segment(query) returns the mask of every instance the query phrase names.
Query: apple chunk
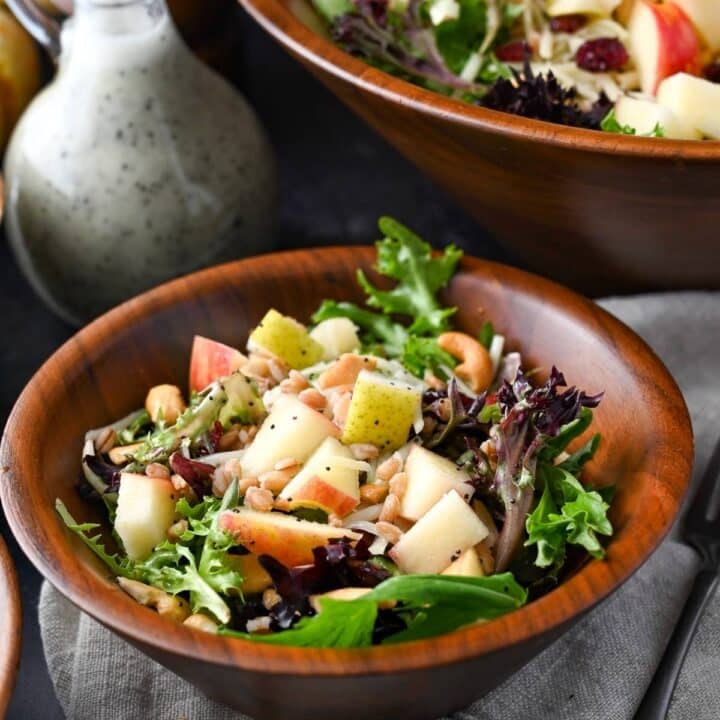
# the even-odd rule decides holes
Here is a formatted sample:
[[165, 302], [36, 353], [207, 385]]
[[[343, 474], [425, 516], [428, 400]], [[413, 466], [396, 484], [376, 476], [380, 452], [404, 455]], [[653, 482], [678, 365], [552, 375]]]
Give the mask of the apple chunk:
[[391, 550], [389, 554], [403, 572], [423, 574], [430, 573], [439, 573], [461, 556], [463, 552], [481, 542], [488, 534], [488, 530], [476, 514], [457, 492], [453, 490], [445, 495], [405, 534]]
[[701, 134], [682, 120], [671, 110], [652, 100], [623, 96], [616, 101], [615, 110], [616, 118], [621, 125], [627, 125], [633, 128], [641, 135], [649, 135], [659, 125], [662, 129], [665, 137], [671, 139], [701, 139]]
[[673, 0], [673, 2], [683, 10], [693, 22], [698, 32], [710, 51], [713, 52], [720, 50], [720, 2], [717, 0]]
[[123, 544], [129, 558], [133, 560], [144, 560], [158, 544], [165, 540], [167, 531], [174, 521], [176, 500], [175, 491], [169, 480], [162, 479], [131, 473], [121, 473], [116, 515], [114, 527]]
[[386, 377], [380, 374], [363, 370], [359, 374], [355, 384], [343, 431], [342, 441], [346, 444], [361, 443], [372, 443], [384, 451], [396, 450], [407, 442], [409, 432], [416, 418], [420, 405], [421, 395], [419, 390], [401, 381]]
[[220, 378], [228, 376], [240, 368], [248, 360], [241, 352], [225, 344], [197, 335], [193, 339], [189, 375], [189, 384], [191, 392], [200, 392], [212, 382]]
[[319, 323], [310, 333], [310, 337], [323, 347], [323, 360], [329, 361], [360, 348], [360, 343], [356, 326], [347, 318], [340, 317], [336, 318], [330, 318]]
[[316, 507], [343, 518], [360, 503], [359, 482], [360, 463], [356, 462], [350, 450], [333, 437], [327, 437], [299, 472], [282, 491], [279, 497], [287, 501], [290, 508], [303, 507]]
[[663, 81], [658, 91], [658, 102], [680, 117], [692, 127], [704, 135], [714, 139], [720, 139], [720, 85], [701, 78], [682, 73], [679, 73]]
[[289, 568], [313, 562], [312, 549], [325, 545], [332, 539], [344, 537], [357, 542], [362, 535], [349, 530], [315, 522], [303, 520], [294, 516], [275, 512], [260, 512], [246, 508], [242, 508], [238, 510], [226, 511], [219, 516], [218, 523], [219, 528], [231, 534], [237, 542], [258, 555], [268, 554]]
[[256, 477], [265, 472], [272, 470], [277, 462], [286, 458], [293, 458], [301, 463], [305, 462], [325, 438], [339, 435], [339, 429], [325, 416], [301, 402], [293, 395], [281, 395], [273, 406], [270, 413], [263, 423], [254, 439], [241, 458], [242, 469], [245, 476]]
[[461, 554], [459, 558], [450, 564], [441, 574], [446, 575], [473, 577], [483, 577], [485, 573], [482, 566], [475, 548], [470, 548]]
[[407, 478], [407, 486], [400, 505], [400, 515], [410, 520], [418, 520], [444, 495], [451, 490], [457, 490], [464, 498], [469, 499], [474, 492], [468, 475], [457, 467], [455, 463], [419, 445], [413, 445], [408, 455], [404, 468]]
[[698, 36], [691, 20], [679, 6], [671, 2], [663, 4], [655, 4], [647, 0], [638, 0], [631, 15], [628, 28], [630, 36], [630, 51], [640, 74], [641, 86], [644, 93], [655, 94], [661, 81], [665, 78], [679, 72], [697, 72], [700, 67], [701, 50]]

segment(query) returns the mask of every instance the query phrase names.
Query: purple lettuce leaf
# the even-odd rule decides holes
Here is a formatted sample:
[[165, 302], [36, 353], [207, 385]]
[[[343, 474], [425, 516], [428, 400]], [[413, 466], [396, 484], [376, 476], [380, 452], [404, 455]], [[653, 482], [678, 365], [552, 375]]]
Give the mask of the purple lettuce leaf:
[[577, 419], [584, 408], [595, 408], [601, 400], [602, 394], [591, 396], [573, 387], [560, 391], [567, 384], [562, 374], [554, 366], [547, 381], [536, 389], [520, 370], [512, 383], [506, 381], [497, 392], [497, 401], [502, 413], [502, 420], [490, 430], [497, 455], [497, 466], [492, 486], [505, 506], [505, 518], [496, 549], [496, 572], [504, 572], [522, 543], [526, 517], [533, 503], [536, 468], [540, 454], [564, 428]]

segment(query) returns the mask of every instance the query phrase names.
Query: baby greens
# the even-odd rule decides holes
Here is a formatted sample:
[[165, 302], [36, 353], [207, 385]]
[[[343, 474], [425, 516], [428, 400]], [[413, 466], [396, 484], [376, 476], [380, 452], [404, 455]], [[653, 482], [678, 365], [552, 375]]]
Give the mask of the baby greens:
[[527, 593], [509, 573], [477, 578], [430, 575], [410, 575], [393, 577], [381, 583], [360, 598], [348, 601], [341, 601], [328, 598], [320, 600], [321, 611], [318, 615], [303, 619], [291, 630], [273, 635], [256, 635], [224, 629], [222, 633], [263, 643], [320, 647], [359, 647], [371, 645], [379, 607], [390, 605], [391, 612], [398, 616], [405, 625], [405, 629], [384, 639], [385, 644], [421, 639], [452, 631], [464, 625], [483, 620], [489, 620], [522, 606], [527, 601]]
[[[198, 612], [222, 633], [264, 643], [313, 647], [361, 647], [427, 638], [512, 611], [559, 580], [571, 547], [598, 558], [603, 556], [602, 538], [611, 534], [608, 491], [585, 488], [578, 477], [599, 446], [597, 434], [578, 447], [602, 398], [569, 386], [554, 366], [544, 382], [531, 381], [536, 371], [523, 372], [520, 352], [505, 350], [505, 338], [487, 321], [469, 335], [452, 327], [456, 307], [447, 307], [439, 297], [458, 267], [463, 252], [451, 245], [440, 253], [396, 220], [381, 218], [375, 270], [382, 278], [356, 273], [366, 304], [325, 299], [312, 319], [326, 326], [311, 328], [273, 309], [283, 331], [273, 336], [270, 320], [261, 321], [266, 337], [281, 341], [270, 347], [251, 332], [246, 355], [204, 337], [189, 366], [204, 371], [187, 405], [176, 387], [174, 413], [138, 411], [107, 427], [87, 432], [82, 454], [84, 498], [104, 501], [120, 552], [108, 551], [95, 523], [77, 523], [63, 503], [56, 501], [61, 519], [108, 567], [129, 594], [152, 607], [173, 606], [179, 619]], [[488, 367], [487, 377], [476, 387], [462, 368], [473, 358]], [[390, 449], [375, 439], [381, 416], [384, 431], [399, 435]], [[440, 348], [439, 337], [450, 330], [463, 347], [442, 342], [454, 355]], [[347, 437], [352, 404], [357, 402], [354, 432], [370, 433]], [[241, 367], [228, 375], [228, 357]], [[299, 348], [312, 353], [305, 365]]]
[[[363, 331], [364, 345], [398, 359], [415, 375], [422, 377], [426, 368], [437, 372], [442, 365], [452, 368], [457, 363], [453, 357], [438, 346], [434, 338], [449, 328], [449, 320], [457, 308], [445, 308], [440, 305], [436, 294], [451, 280], [463, 251], [450, 244], [441, 255], [434, 256], [430, 245], [396, 220], [386, 217], [380, 219], [379, 228], [385, 237], [376, 243], [378, 258], [375, 269], [382, 275], [397, 282], [391, 290], [381, 290], [371, 283], [361, 269], [357, 272], [357, 280], [367, 295], [366, 303], [370, 307], [379, 309], [380, 313], [361, 308], [352, 303], [325, 300], [312, 318], [315, 323], [334, 317], [348, 317]], [[395, 314], [410, 318], [411, 325], [405, 326], [391, 319]]]

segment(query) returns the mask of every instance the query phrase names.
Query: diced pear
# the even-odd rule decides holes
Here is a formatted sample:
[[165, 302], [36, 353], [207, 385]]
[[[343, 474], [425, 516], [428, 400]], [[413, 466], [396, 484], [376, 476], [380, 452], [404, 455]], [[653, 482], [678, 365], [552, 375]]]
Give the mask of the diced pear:
[[627, 125], [634, 128], [641, 135], [648, 135], [659, 125], [662, 129], [665, 137], [671, 139], [700, 139], [702, 135], [684, 122], [672, 111], [653, 100], [623, 96], [618, 99], [615, 106], [615, 114], [618, 121], [621, 125]]
[[343, 517], [353, 510], [360, 502], [359, 484], [359, 468], [353, 467], [354, 457], [350, 450], [333, 437], [327, 437], [309, 459], [300, 471], [281, 492], [279, 497], [288, 501], [289, 508], [304, 507], [316, 507]]
[[272, 585], [272, 579], [265, 569], [260, 564], [256, 555], [252, 554], [236, 555], [232, 556], [239, 570], [243, 577], [241, 588], [242, 592], [249, 594], [259, 593]]
[[274, 309], [270, 309], [258, 325], [249, 336], [248, 343], [248, 349], [260, 348], [279, 358], [293, 369], [300, 369], [311, 366], [322, 359], [324, 352], [323, 346], [309, 335], [306, 327], [291, 317], [283, 315]]
[[621, 0], [550, 0], [547, 4], [547, 11], [549, 15], [554, 16], [578, 14], [605, 16], [610, 16], [617, 7], [621, 4]]
[[244, 476], [255, 477], [274, 468], [275, 464], [281, 459], [292, 458], [303, 464], [326, 437], [337, 437], [340, 431], [328, 418], [298, 400], [294, 395], [281, 395], [274, 404], [270, 413], [261, 426], [256, 436], [241, 458], [241, 463]]
[[310, 333], [310, 337], [323, 347], [323, 360], [330, 361], [345, 353], [349, 353], [361, 347], [355, 324], [347, 318], [330, 318], [319, 323]]
[[383, 451], [389, 451], [399, 448], [407, 442], [409, 432], [415, 420], [420, 404], [421, 394], [419, 390], [403, 382], [386, 377], [380, 374], [362, 370], [355, 384], [341, 440], [346, 444], [359, 443], [370, 443], [376, 445]]
[[403, 572], [420, 574], [439, 573], [460, 557], [463, 552], [482, 541], [488, 535], [488, 530], [475, 513], [456, 491], [452, 490], [445, 495], [409, 530], [405, 533], [394, 547], [390, 550], [389, 554]]
[[441, 574], [446, 575], [473, 577], [481, 577], [485, 575], [477, 553], [474, 548], [470, 548], [461, 554], [459, 558], [452, 562]]
[[455, 463], [419, 445], [413, 445], [408, 455], [404, 468], [407, 478], [407, 486], [400, 505], [400, 515], [410, 520], [418, 520], [444, 495], [451, 490], [455, 490], [468, 501], [474, 493], [468, 475], [457, 467]]
[[684, 73], [678, 73], [662, 81], [658, 89], [657, 97], [658, 103], [670, 110], [692, 127], [710, 138], [720, 139], [720, 84], [713, 83], [707, 80]]
[[128, 557], [132, 560], [144, 560], [155, 547], [166, 539], [166, 533], [174, 521], [176, 500], [175, 491], [170, 481], [132, 473], [121, 473], [116, 515], [114, 527], [123, 544]]
[[325, 545], [332, 539], [345, 537], [356, 542], [363, 536], [348, 529], [335, 527], [325, 524], [303, 520], [297, 517], [276, 512], [260, 512], [244, 507], [237, 510], [226, 511], [219, 516], [218, 521], [219, 528], [231, 534], [238, 542], [257, 555], [268, 554], [286, 566], [293, 567], [313, 562], [312, 549]]

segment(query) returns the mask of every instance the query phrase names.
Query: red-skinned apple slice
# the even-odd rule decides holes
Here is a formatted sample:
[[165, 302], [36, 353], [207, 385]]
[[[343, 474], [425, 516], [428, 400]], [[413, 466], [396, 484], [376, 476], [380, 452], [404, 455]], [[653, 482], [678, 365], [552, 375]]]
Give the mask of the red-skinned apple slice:
[[247, 358], [238, 350], [219, 342], [200, 336], [196, 335], [193, 342], [189, 375], [190, 392], [200, 392], [216, 379], [227, 376], [237, 370], [246, 362]]
[[717, 0], [674, 0], [675, 4], [679, 6], [688, 16], [693, 22], [699, 34], [711, 52], [720, 51], [720, 2]]
[[240, 543], [257, 555], [268, 554], [289, 568], [313, 562], [313, 549], [327, 544], [330, 539], [345, 537], [355, 541], [360, 539], [362, 535], [346, 529], [300, 519], [296, 517], [275, 512], [260, 512], [246, 508], [233, 511], [225, 511], [218, 519], [219, 528], [229, 533]]
[[324, 510], [329, 513], [333, 513], [339, 517], [343, 517], [348, 514], [359, 504], [359, 500], [349, 495], [330, 483], [317, 476], [314, 476], [305, 481], [288, 499], [289, 507], [294, 508], [299, 506], [306, 507], [314, 507]]
[[660, 83], [663, 79], [679, 72], [695, 73], [699, 72], [701, 54], [699, 38], [694, 26], [687, 14], [675, 3], [654, 4], [648, 0], [638, 0], [633, 10], [628, 27], [630, 35], [630, 51], [639, 72], [642, 90], [646, 93], [655, 94]]
[[353, 510], [360, 502], [359, 485], [359, 472], [364, 464], [354, 459], [352, 452], [335, 438], [327, 437], [308, 460], [302, 469], [281, 492], [279, 497], [287, 502], [290, 508], [303, 507], [316, 507], [343, 517]]

